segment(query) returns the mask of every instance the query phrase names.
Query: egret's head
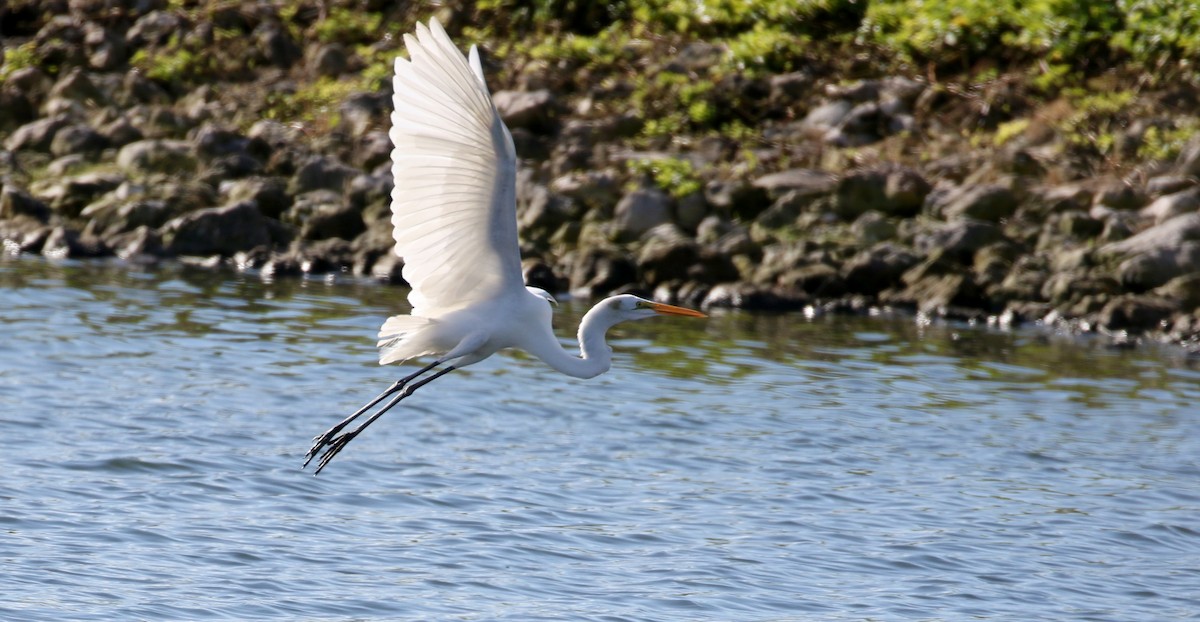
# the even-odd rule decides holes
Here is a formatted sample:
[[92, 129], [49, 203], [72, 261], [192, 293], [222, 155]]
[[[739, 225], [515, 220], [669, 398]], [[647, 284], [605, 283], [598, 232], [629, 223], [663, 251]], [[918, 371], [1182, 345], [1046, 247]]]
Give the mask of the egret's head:
[[636, 296], [626, 294], [612, 297], [603, 303], [609, 312], [616, 317], [618, 321], [643, 319], [660, 315], [668, 315], [690, 317], [706, 317], [706, 315], [698, 311], [676, 306], [646, 300]]

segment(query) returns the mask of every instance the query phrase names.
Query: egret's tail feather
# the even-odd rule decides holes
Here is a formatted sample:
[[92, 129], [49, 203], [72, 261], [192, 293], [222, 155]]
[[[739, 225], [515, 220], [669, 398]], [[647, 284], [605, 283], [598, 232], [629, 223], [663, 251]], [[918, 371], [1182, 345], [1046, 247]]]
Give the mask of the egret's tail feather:
[[405, 315], [397, 315], [387, 319], [379, 331], [377, 345], [380, 349], [379, 358], [380, 365], [401, 362], [413, 358], [438, 353], [428, 330], [436, 321], [428, 318]]

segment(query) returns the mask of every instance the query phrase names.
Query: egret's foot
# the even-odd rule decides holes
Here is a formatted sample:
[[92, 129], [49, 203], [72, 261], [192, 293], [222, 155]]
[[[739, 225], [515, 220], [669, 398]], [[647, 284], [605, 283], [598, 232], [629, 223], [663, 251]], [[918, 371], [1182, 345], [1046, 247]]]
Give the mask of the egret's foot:
[[361, 430], [360, 429], [338, 435], [323, 444], [327, 446], [318, 463], [314, 475], [319, 474], [329, 463]]
[[342, 423], [331, 428], [322, 434], [313, 438], [313, 443], [306, 454], [304, 463], [302, 467], [307, 467], [314, 457], [315, 457], [325, 448], [344, 426]]

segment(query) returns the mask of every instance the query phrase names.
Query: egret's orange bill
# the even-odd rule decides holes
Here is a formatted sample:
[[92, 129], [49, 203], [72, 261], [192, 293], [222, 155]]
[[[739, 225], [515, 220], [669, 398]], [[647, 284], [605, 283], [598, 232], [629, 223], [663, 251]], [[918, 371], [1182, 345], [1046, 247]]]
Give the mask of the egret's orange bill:
[[651, 302], [648, 306], [657, 313], [669, 315], [692, 317], [708, 317], [704, 313], [691, 309], [660, 303]]

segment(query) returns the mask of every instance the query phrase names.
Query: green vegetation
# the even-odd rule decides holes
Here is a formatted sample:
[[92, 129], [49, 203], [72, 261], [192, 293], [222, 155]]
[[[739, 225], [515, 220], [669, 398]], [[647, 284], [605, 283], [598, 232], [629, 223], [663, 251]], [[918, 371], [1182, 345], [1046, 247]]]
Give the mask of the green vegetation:
[[673, 158], [633, 160], [626, 164], [631, 173], [648, 176], [654, 180], [655, 185], [667, 192], [677, 199], [701, 191], [703, 187], [700, 179], [692, 164], [689, 160]]
[[38, 60], [36, 50], [36, 46], [34, 42], [30, 42], [16, 47], [5, 49], [3, 55], [3, 63], [0, 67], [0, 82], [3, 82], [9, 74], [20, 69], [38, 65]]

